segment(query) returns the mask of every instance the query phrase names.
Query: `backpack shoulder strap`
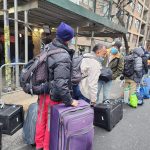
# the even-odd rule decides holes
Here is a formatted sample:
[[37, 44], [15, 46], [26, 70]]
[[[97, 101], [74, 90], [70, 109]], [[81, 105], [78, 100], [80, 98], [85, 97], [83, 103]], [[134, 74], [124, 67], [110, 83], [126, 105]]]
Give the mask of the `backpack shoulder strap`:
[[120, 61], [120, 58], [114, 58], [116, 59], [113, 59], [117, 61], [116, 66], [115, 66], [112, 68], [110, 69], [115, 69], [116, 67], [116, 71]]
[[59, 49], [52, 50], [48, 50], [47, 52], [47, 56], [54, 55], [52, 54], [64, 53], [68, 53], [63, 49], [57, 48]]

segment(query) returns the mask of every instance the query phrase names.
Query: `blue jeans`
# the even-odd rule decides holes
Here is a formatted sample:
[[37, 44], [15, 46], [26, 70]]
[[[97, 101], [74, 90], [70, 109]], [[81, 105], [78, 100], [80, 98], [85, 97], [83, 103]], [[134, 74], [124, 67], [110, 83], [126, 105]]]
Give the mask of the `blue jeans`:
[[81, 100], [80, 99], [84, 100], [89, 103], [90, 103], [90, 100], [83, 96], [80, 90], [79, 85], [73, 85], [72, 90], [73, 88], [73, 98], [77, 100]]
[[[110, 90], [112, 85], [112, 81], [105, 82], [101, 80], [99, 80], [98, 84], [98, 88], [97, 99], [97, 103], [99, 103], [108, 99], [110, 99], [110, 93], [111, 91]], [[103, 86], [103, 98], [100, 102], [100, 96], [99, 98], [100, 94], [102, 88]]]

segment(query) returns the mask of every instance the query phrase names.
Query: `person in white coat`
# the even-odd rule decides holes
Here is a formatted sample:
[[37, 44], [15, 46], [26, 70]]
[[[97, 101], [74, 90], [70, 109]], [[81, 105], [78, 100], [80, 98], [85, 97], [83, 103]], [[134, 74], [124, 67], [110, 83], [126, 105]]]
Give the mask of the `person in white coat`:
[[93, 49], [91, 53], [84, 54], [85, 57], [83, 59], [81, 63], [81, 72], [84, 77], [79, 84], [80, 85], [75, 86], [73, 90], [76, 99], [83, 99], [88, 102], [92, 104], [95, 104], [97, 99], [98, 86], [98, 82], [102, 67], [102, 63], [101, 63], [104, 59], [103, 57], [106, 55], [107, 51], [105, 46], [101, 44], [96, 44]]

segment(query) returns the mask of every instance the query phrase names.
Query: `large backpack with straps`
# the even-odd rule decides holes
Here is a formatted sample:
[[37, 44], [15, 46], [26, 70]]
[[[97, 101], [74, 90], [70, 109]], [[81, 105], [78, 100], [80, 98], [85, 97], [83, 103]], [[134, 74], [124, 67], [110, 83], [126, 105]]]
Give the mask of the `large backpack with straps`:
[[86, 77], [88, 76], [84, 76], [81, 71], [81, 66], [80, 68], [83, 58], [89, 58], [94, 59], [98, 61], [96, 57], [92, 56], [87, 56], [81, 55], [79, 56], [74, 56], [72, 59], [72, 65], [71, 76], [71, 80], [72, 84], [76, 85], [80, 83], [80, 81]]
[[72, 59], [72, 65], [71, 76], [71, 80], [72, 84], [76, 84], [74, 85], [80, 84], [78, 83], [82, 80], [83, 76], [81, 72], [81, 66], [80, 68], [82, 61], [82, 59], [85, 57], [82, 55], [78, 56], [74, 56]]
[[125, 77], [130, 77], [134, 74], [135, 70], [134, 69], [135, 61], [133, 55], [127, 55], [129, 56], [125, 56], [124, 61], [124, 72], [123, 73]]
[[147, 60], [148, 62], [148, 57], [145, 55], [142, 56], [143, 69], [144, 72], [142, 73], [147, 74], [148, 72], [148, 65]]
[[52, 55], [55, 54], [59, 53], [63, 53], [65, 52], [64, 50], [59, 48], [59, 49], [50, 50], [46, 50], [42, 52], [37, 56], [33, 59], [28, 62], [24, 67], [21, 72], [20, 79], [20, 84], [24, 91], [24, 92], [29, 94], [36, 95], [44, 94], [48, 92], [49, 92], [49, 83], [48, 78], [49, 80], [48, 73], [48, 69], [47, 58]]

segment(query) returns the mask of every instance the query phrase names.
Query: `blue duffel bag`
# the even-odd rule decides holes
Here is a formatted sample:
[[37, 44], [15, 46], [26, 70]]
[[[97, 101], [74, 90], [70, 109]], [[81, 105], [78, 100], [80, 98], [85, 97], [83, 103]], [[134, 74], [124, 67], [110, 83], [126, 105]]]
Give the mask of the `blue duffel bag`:
[[136, 94], [138, 99], [138, 105], [142, 105], [144, 102], [144, 90], [142, 86], [138, 86], [136, 90]]
[[149, 99], [150, 97], [150, 78], [144, 78], [143, 83], [143, 88], [142, 86], [144, 93], [144, 97], [145, 99]]
[[143, 88], [143, 91], [144, 99], [149, 99], [150, 97], [150, 91], [148, 87], [146, 86], [141, 87]]

